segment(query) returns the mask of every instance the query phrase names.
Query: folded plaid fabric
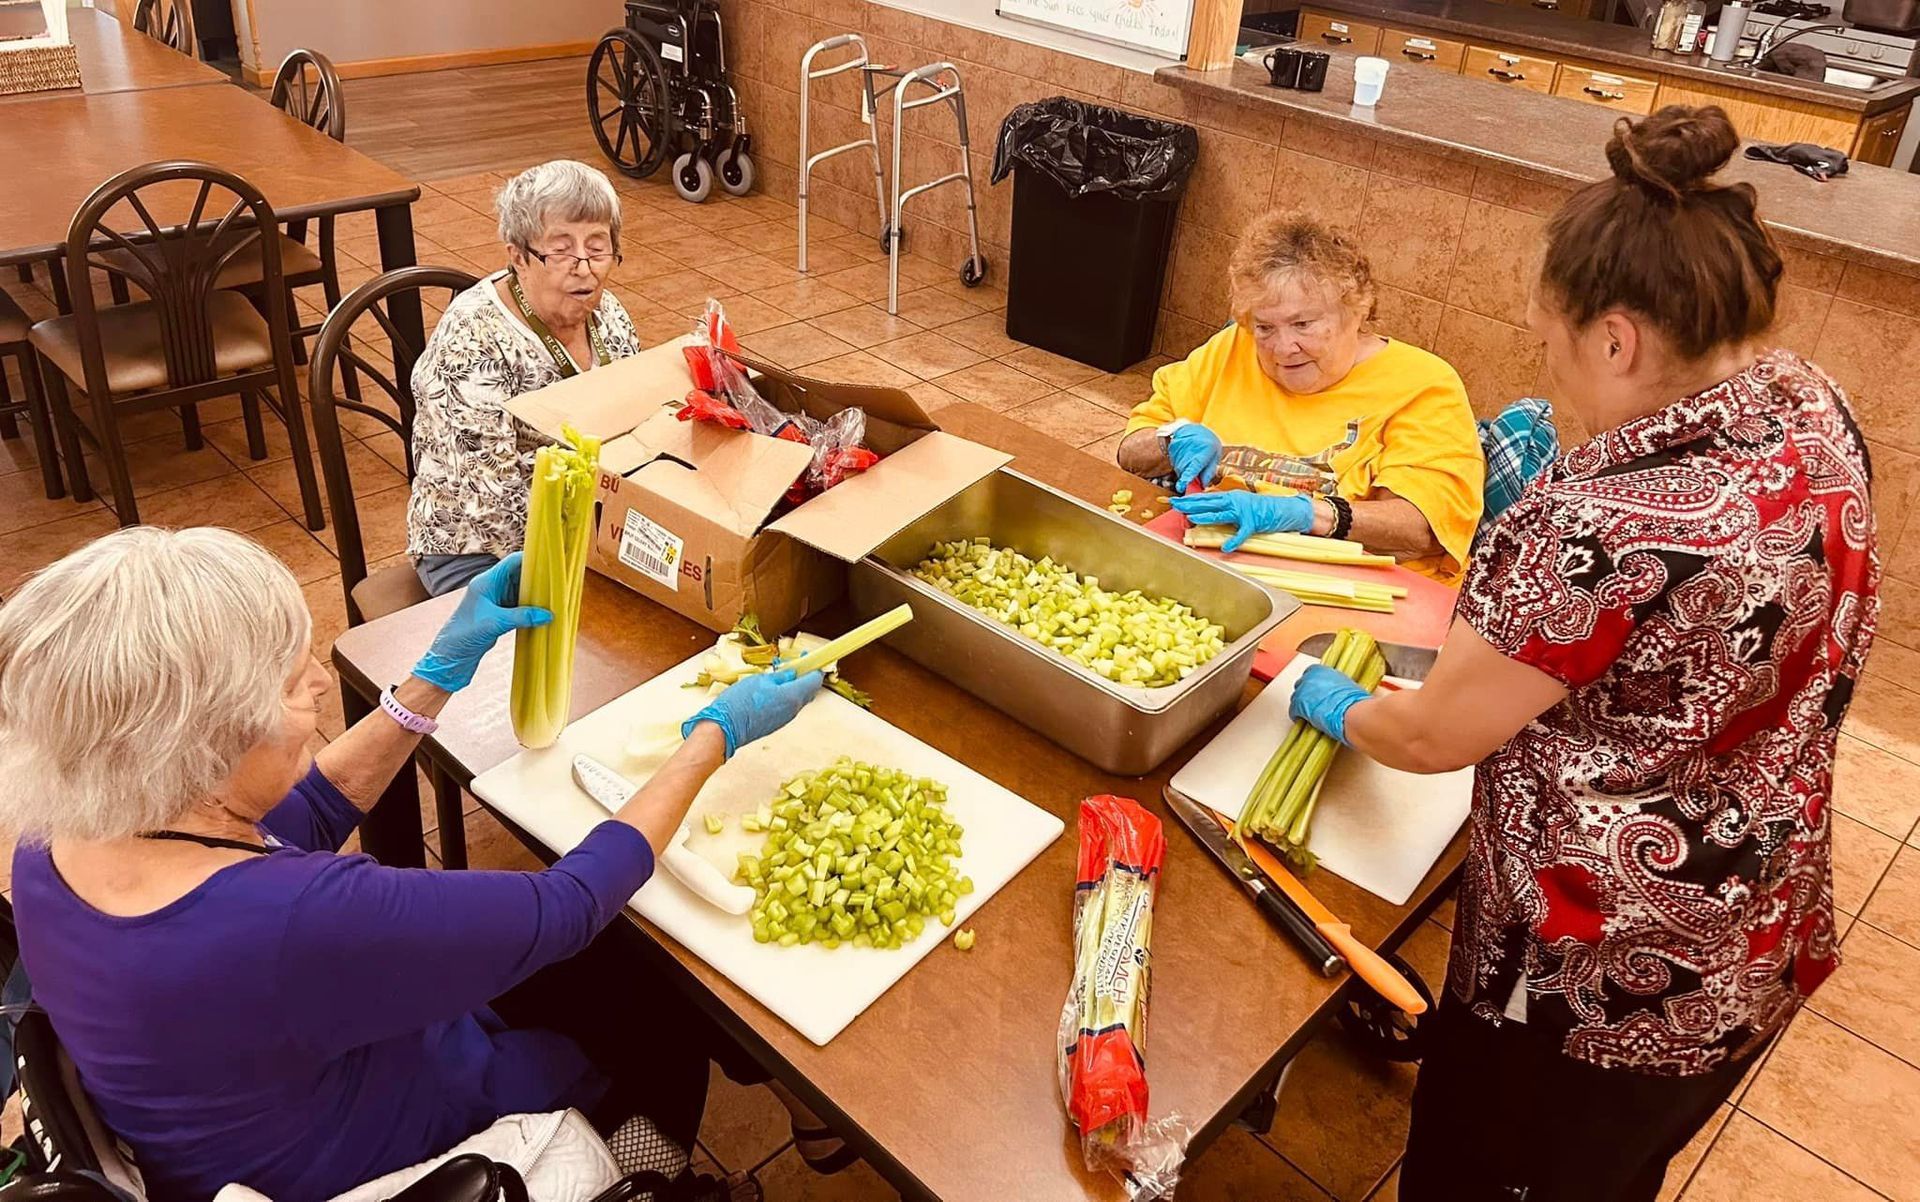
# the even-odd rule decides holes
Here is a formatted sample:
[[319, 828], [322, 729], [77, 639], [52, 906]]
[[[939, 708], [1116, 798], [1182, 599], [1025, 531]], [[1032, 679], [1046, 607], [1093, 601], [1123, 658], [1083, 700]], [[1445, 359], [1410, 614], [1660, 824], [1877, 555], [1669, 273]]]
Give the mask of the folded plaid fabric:
[[1549, 400], [1525, 397], [1510, 404], [1495, 417], [1477, 423], [1487, 467], [1484, 498], [1483, 528], [1514, 502], [1531, 482], [1544, 473], [1558, 455], [1559, 445]]

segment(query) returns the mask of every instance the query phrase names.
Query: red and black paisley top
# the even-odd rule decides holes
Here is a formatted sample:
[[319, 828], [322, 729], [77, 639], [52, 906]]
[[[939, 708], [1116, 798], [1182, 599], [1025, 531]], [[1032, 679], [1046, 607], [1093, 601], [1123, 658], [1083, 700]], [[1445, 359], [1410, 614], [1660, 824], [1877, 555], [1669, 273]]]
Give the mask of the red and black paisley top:
[[1837, 964], [1830, 867], [1829, 804], [1837, 734], [1876, 624], [1879, 571], [1867, 452], [1843, 392], [1823, 372], [1790, 353], [1775, 350], [1718, 386], [1606, 432], [1568, 453], [1484, 533], [1459, 601], [1459, 614], [1500, 653], [1558, 678], [1571, 692], [1480, 765], [1448, 987], [1492, 1022], [1521, 1018], [1577, 1061], [1668, 1076], [1706, 1073], [1773, 1036]]

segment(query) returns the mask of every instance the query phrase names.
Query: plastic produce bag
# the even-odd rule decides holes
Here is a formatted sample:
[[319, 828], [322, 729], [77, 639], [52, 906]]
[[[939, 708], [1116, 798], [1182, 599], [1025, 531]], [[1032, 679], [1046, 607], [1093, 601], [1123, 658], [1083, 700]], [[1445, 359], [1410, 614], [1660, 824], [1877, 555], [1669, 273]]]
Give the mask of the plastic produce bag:
[[1083, 1157], [1089, 1169], [1109, 1171], [1121, 1179], [1135, 1202], [1173, 1196], [1189, 1133], [1175, 1115], [1149, 1122], [1144, 1053], [1151, 963], [1149, 949], [1154, 898], [1166, 848], [1161, 822], [1132, 799], [1103, 795], [1082, 800], [1079, 817], [1079, 863], [1074, 913], [1075, 964], [1072, 985], [1063, 1008], [1058, 1039], [1060, 1088], [1071, 1118], [1080, 1133]]
[[1196, 161], [1199, 147], [1196, 131], [1190, 127], [1062, 97], [1057, 97], [1014, 107], [1002, 122], [990, 181], [997, 184], [1018, 163], [1024, 163], [1052, 179], [1073, 197], [1104, 191], [1132, 201], [1175, 195], [1181, 190]]
[[720, 382], [726, 353], [736, 353], [740, 350], [737, 338], [718, 300], [708, 299], [705, 311], [692, 331], [698, 343], [683, 348], [683, 353], [697, 388], [712, 394], [721, 387]]

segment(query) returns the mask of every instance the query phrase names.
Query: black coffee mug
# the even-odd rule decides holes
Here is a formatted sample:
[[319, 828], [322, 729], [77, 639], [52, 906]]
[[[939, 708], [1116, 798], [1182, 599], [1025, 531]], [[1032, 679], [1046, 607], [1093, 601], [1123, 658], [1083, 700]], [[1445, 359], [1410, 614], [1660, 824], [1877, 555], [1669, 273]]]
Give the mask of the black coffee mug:
[[1298, 86], [1301, 71], [1303, 54], [1300, 50], [1286, 47], [1278, 47], [1264, 56], [1263, 63], [1269, 71], [1272, 85], [1276, 87], [1291, 88]]
[[1299, 66], [1295, 85], [1301, 90], [1312, 92], [1321, 92], [1325, 86], [1330, 60], [1329, 53], [1318, 51], [1300, 51], [1299, 56]]

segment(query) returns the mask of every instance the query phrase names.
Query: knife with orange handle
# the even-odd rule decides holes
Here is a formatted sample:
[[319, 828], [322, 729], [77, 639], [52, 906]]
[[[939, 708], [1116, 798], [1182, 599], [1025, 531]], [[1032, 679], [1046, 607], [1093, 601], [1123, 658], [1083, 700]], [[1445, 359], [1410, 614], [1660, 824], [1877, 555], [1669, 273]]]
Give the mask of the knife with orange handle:
[[1388, 1001], [1410, 1015], [1423, 1014], [1428, 1004], [1399, 971], [1355, 936], [1349, 925], [1341, 921], [1295, 877], [1275, 855], [1257, 840], [1249, 840], [1235, 833], [1229, 823], [1216, 812], [1208, 810], [1255, 865], [1308, 916], [1322, 936], [1340, 953], [1354, 973]]

